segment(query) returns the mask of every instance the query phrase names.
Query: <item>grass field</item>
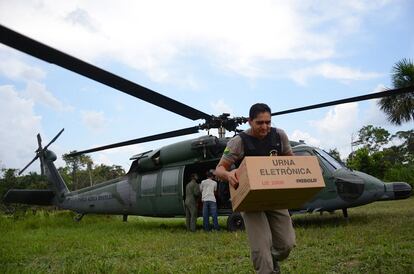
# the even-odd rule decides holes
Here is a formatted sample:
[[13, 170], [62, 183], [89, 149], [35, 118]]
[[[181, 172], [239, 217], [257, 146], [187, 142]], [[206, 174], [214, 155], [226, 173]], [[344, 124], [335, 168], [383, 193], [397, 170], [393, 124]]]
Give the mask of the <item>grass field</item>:
[[[219, 232], [204, 233], [201, 229], [201, 217], [198, 221], [198, 233], [186, 233], [183, 218], [169, 219], [130, 217], [127, 223], [122, 222], [121, 217], [93, 216], [85, 216], [81, 222], [77, 223], [72, 220], [73, 215], [69, 212], [53, 212], [39, 211], [34, 215], [28, 212], [24, 215], [10, 216], [2, 215], [0, 219], [0, 273], [253, 273], [245, 232], [230, 233], [224, 230], [226, 218], [219, 219], [223, 229]], [[297, 245], [288, 260], [281, 264], [282, 273], [414, 273], [414, 196], [407, 200], [384, 202], [379, 202], [349, 210], [349, 220], [344, 219], [340, 211], [334, 214], [296, 215], [294, 220], [297, 237]]]

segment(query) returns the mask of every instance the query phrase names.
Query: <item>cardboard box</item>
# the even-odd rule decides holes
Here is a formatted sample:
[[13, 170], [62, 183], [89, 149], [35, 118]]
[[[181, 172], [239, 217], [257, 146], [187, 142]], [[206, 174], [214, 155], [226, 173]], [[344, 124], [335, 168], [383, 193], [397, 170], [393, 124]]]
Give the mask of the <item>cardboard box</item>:
[[238, 169], [236, 175], [239, 181], [239, 185], [237, 189], [230, 187], [230, 191], [233, 211], [258, 211], [274, 209], [290, 209], [299, 208], [315, 196], [325, 185], [317, 157], [313, 156], [281, 156], [259, 157], [245, 157]]

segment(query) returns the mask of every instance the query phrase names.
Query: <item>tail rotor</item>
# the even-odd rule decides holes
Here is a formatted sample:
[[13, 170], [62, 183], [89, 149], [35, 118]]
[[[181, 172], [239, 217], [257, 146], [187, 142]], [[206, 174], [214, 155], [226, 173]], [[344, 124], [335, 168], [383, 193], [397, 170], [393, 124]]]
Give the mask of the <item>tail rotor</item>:
[[[43, 148], [42, 147], [42, 140], [40, 134], [37, 134], [38, 148], [35, 152], [36, 152], [36, 156], [18, 173], [20, 175], [36, 160], [40, 157], [55, 140], [61, 135], [64, 130], [64, 128]], [[40, 162], [41, 170], [41, 174], [44, 175], [44, 168], [43, 161], [42, 158]]]

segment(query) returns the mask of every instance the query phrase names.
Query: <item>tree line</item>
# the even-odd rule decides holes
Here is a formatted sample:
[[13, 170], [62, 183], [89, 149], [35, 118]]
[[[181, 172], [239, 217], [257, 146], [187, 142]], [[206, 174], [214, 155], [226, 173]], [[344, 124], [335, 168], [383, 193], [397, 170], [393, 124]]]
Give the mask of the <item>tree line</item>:
[[414, 130], [401, 131], [391, 134], [386, 130], [380, 127], [375, 127], [372, 125], [368, 125], [361, 128], [358, 133], [358, 140], [351, 144], [357, 148], [351, 152], [346, 159], [342, 160], [340, 155], [337, 149], [331, 149], [329, 152], [333, 157], [340, 161], [346, 166], [351, 169], [361, 171], [371, 175], [386, 182], [408, 182], [414, 189]]
[[58, 168], [58, 170], [62, 177], [68, 185], [68, 188], [74, 190], [97, 184], [97, 183], [117, 178], [125, 175], [125, 170], [121, 166], [117, 165], [108, 166], [103, 164], [95, 165], [89, 155], [81, 155], [73, 157], [67, 156], [71, 153], [73, 153], [77, 151], [72, 151], [68, 154], [64, 154], [62, 157], [67, 166]]
[[[82, 155], [75, 157], [68, 157], [66, 153], [62, 157], [65, 162], [65, 166], [57, 168], [60, 174], [71, 191], [93, 185], [125, 175], [125, 171], [120, 165], [105, 165], [103, 164], [95, 165], [89, 155]], [[30, 172], [26, 175], [18, 176], [19, 169], [7, 168], [2, 168], [0, 175], [0, 200], [2, 200], [8, 189], [44, 189], [48, 188], [47, 177], [36, 172]]]

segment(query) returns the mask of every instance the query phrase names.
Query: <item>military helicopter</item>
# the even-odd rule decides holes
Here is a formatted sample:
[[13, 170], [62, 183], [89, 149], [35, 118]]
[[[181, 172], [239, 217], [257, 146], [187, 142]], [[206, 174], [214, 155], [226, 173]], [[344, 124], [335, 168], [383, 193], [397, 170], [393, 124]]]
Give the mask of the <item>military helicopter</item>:
[[[249, 120], [244, 117], [232, 117], [225, 113], [219, 116], [210, 115], [111, 73], [18, 33], [0, 24], [0, 41], [6, 45], [48, 62], [52, 63], [119, 90], [132, 96], [193, 120], [204, 119], [204, 123], [191, 127], [80, 151], [69, 155], [74, 156], [123, 146], [197, 133], [202, 130], [218, 129], [219, 137], [208, 135], [168, 145], [161, 148], [140, 153], [131, 157], [132, 163], [129, 171], [125, 176], [75, 191], [70, 191], [54, 165], [57, 155], [47, 148], [62, 134], [63, 129], [43, 148], [41, 136], [37, 135], [38, 145], [35, 158], [21, 170], [20, 174], [36, 160], [40, 159], [41, 171], [48, 179], [48, 189], [40, 190], [25, 190], [12, 189], [7, 192], [3, 202], [43, 205], [52, 205], [78, 213], [75, 219], [79, 221], [85, 214], [110, 214], [123, 215], [125, 222], [128, 215], [171, 217], [184, 215], [185, 186], [193, 172], [202, 175], [210, 169], [215, 168], [229, 139], [224, 136], [226, 131], [238, 132], [237, 127]], [[345, 217], [349, 216], [346, 209], [378, 201], [402, 199], [411, 196], [411, 186], [403, 182], [386, 183], [367, 174], [349, 169], [321, 149], [298, 142], [290, 141], [295, 155], [313, 155], [318, 158], [326, 186], [315, 197], [300, 208], [290, 209], [292, 213], [301, 212], [317, 212], [342, 210]], [[240, 214], [232, 211], [228, 186], [227, 182], [219, 182], [217, 196], [218, 210], [220, 215], [228, 215], [227, 226], [231, 231], [243, 228], [244, 224]], [[347, 103], [412, 92], [412, 87], [375, 93], [313, 105], [272, 113], [273, 116]]]

